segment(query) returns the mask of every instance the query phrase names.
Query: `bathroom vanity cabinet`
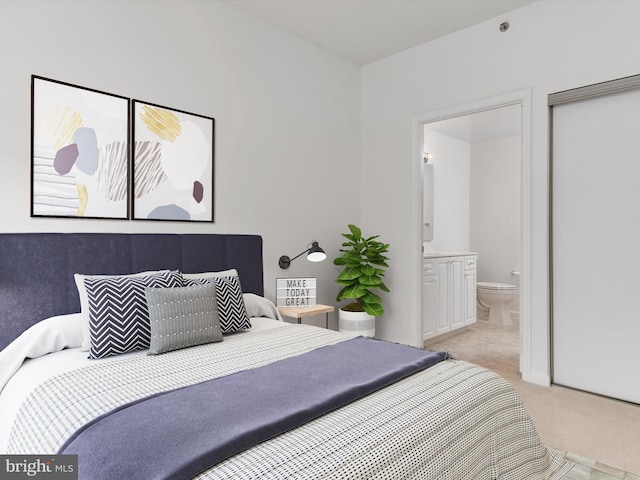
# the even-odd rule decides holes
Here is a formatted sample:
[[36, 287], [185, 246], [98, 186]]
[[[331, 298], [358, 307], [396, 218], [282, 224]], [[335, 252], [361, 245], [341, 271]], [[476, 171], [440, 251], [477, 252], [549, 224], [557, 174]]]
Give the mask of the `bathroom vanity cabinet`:
[[473, 254], [458, 254], [454, 255], [426, 254], [423, 260], [422, 291], [422, 335], [423, 341], [453, 332], [475, 322], [476, 318], [476, 262], [477, 256]]

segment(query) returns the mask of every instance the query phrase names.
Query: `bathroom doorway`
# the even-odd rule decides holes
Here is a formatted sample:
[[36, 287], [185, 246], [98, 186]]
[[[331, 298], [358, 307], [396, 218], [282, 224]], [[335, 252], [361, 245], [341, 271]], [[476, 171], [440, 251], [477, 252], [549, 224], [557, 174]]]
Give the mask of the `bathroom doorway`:
[[[519, 356], [518, 369], [526, 380], [530, 367], [530, 353], [527, 342], [530, 337], [528, 277], [529, 273], [528, 234], [530, 200], [527, 186], [528, 178], [528, 125], [528, 92], [521, 92], [515, 95], [477, 102], [466, 107], [458, 107], [424, 116], [421, 122], [421, 160], [427, 164], [433, 176], [433, 213], [430, 234], [422, 236], [424, 252], [474, 252], [478, 254], [477, 281], [517, 286], [517, 293], [509, 306], [509, 317], [517, 329], [513, 334]], [[481, 325], [487, 321], [485, 312], [479, 311]]]

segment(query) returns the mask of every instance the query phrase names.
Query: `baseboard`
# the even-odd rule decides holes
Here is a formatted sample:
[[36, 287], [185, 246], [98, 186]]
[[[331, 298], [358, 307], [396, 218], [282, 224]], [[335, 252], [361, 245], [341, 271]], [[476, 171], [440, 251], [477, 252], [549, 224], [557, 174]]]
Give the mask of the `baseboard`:
[[438, 342], [442, 340], [456, 335], [469, 330], [469, 325], [453, 330], [425, 340], [423, 340], [423, 348], [426, 348], [429, 344]]
[[549, 387], [551, 384], [550, 375], [541, 374], [533, 372], [522, 372], [522, 379], [527, 382], [542, 386]]

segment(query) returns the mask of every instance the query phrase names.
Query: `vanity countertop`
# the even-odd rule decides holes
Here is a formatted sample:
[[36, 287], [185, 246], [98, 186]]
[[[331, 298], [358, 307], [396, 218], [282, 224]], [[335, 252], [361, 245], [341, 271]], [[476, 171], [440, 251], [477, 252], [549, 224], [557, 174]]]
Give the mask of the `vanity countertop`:
[[466, 256], [473, 255], [477, 255], [477, 252], [426, 252], [422, 254], [424, 259], [444, 257]]

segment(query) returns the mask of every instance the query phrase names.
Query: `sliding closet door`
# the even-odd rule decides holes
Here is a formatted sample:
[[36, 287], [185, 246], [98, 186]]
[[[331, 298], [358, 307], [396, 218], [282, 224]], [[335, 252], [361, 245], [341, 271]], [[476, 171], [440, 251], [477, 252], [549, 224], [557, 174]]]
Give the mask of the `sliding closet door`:
[[559, 384], [640, 404], [640, 90], [634, 90], [599, 96], [552, 106], [552, 283], [553, 382]]

